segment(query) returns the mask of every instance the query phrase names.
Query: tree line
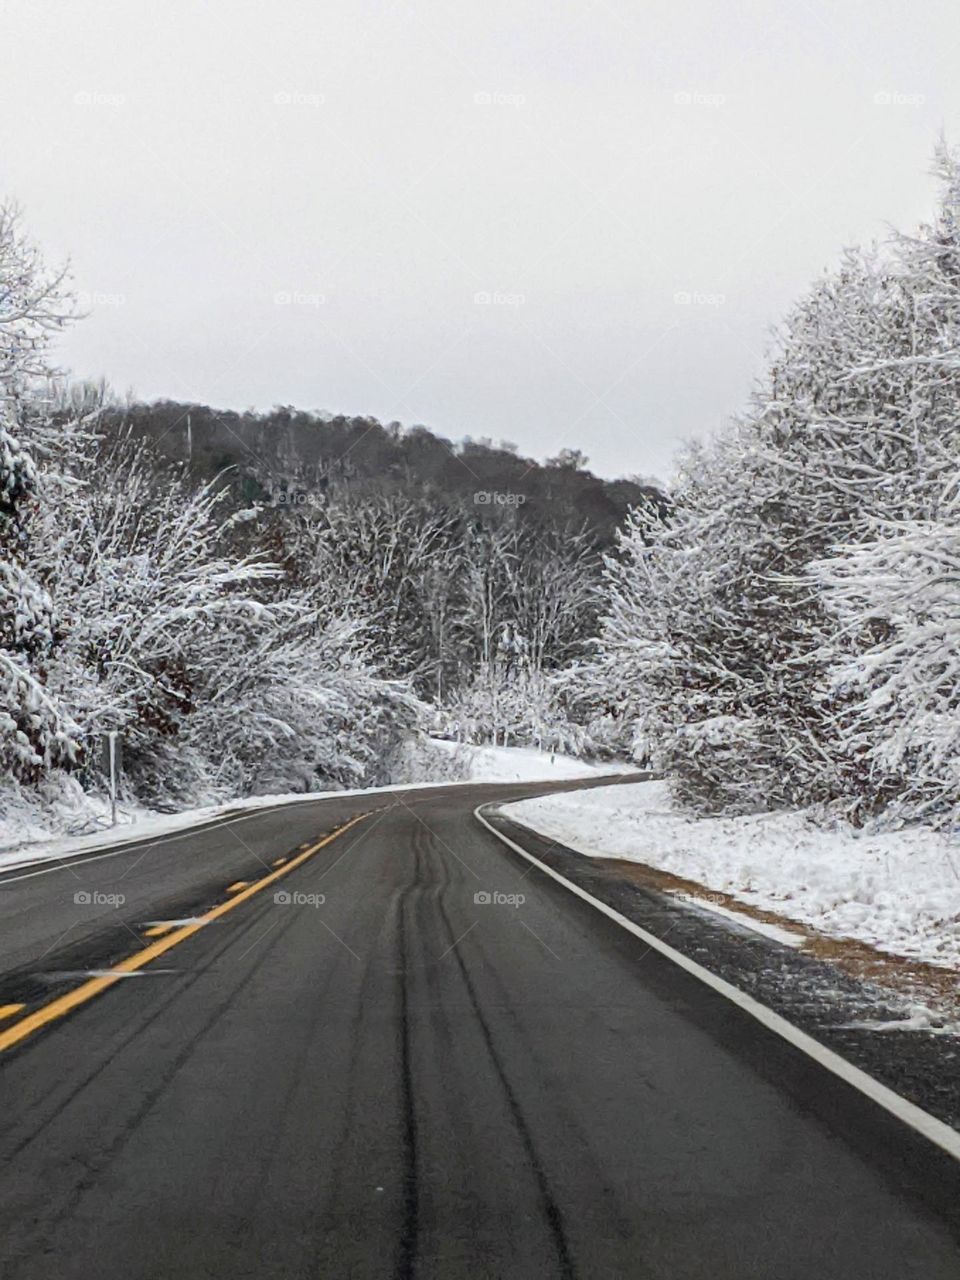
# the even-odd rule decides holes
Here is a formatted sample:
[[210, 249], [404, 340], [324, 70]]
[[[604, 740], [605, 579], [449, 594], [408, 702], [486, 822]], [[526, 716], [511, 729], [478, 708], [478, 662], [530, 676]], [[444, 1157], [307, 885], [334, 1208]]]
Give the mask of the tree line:
[[52, 363], [51, 342], [75, 314], [65, 274], [48, 270], [12, 205], [0, 214], [0, 773], [10, 785], [36, 788], [71, 771], [97, 786], [98, 744], [109, 731], [121, 734], [127, 794], [150, 805], [180, 805], [255, 791], [382, 783], [401, 744], [417, 726], [466, 740], [523, 742], [585, 750], [590, 733], [572, 717], [561, 673], [588, 650], [597, 628], [603, 557], [632, 502], [666, 502], [650, 484], [598, 480], [569, 450], [543, 466], [488, 441], [452, 444], [423, 429], [279, 409], [267, 414], [231, 414], [197, 405], [121, 403], [108, 387], [63, 379]]
[[650, 482], [598, 480], [570, 450], [541, 465], [490, 441], [450, 443], [419, 427], [294, 411], [230, 414], [201, 405], [121, 403], [103, 386], [63, 382], [50, 363], [49, 344], [73, 315], [64, 274], [48, 271], [10, 206], [0, 212], [0, 768], [17, 785], [37, 787], [56, 773], [92, 767], [92, 744], [108, 729], [123, 733], [128, 787], [149, 803], [179, 803], [254, 790], [382, 782], [395, 752], [415, 726], [466, 740], [522, 744], [649, 762], [672, 779], [680, 799], [698, 813], [734, 813], [806, 805], [846, 819], [955, 821], [960, 794], [960, 163], [944, 144], [936, 152], [941, 198], [931, 222], [879, 246], [851, 249], [800, 300], [774, 336], [768, 365], [741, 417], [681, 453], [669, 495]]
[[682, 456], [668, 514], [638, 506], [620, 534], [621, 555], [607, 564], [607, 600], [597, 661], [588, 676], [595, 688], [617, 691], [641, 740], [690, 805], [704, 813], [737, 813], [773, 807], [813, 805], [855, 821], [920, 819], [954, 823], [960, 801], [960, 164], [944, 144], [935, 157], [942, 195], [934, 218], [911, 234], [897, 233], [883, 246], [849, 250], [795, 307], [776, 337], [769, 365], [741, 419]]

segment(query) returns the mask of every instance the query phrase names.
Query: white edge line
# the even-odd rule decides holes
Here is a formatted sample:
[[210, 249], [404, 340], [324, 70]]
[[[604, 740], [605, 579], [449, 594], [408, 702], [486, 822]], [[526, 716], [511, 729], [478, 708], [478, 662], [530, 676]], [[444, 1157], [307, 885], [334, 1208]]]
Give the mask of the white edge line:
[[477, 806], [473, 813], [477, 820], [508, 847], [616, 923], [746, 1012], [756, 1020], [937, 1146], [955, 1159], [960, 1160], [960, 1132], [925, 1111], [792, 1024], [785, 1018], [663, 941], [589, 893], [522, 848], [488, 821], [481, 811], [489, 804]]

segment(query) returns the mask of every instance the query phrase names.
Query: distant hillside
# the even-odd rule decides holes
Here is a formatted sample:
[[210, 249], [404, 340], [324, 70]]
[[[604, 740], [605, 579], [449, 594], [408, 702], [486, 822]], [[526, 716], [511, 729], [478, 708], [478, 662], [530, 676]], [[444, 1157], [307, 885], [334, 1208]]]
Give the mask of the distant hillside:
[[108, 433], [127, 431], [149, 442], [161, 457], [186, 465], [198, 479], [208, 480], [228, 467], [237, 502], [309, 500], [325, 492], [347, 486], [353, 491], [435, 496], [445, 506], [471, 505], [477, 510], [522, 506], [525, 519], [554, 527], [587, 525], [601, 544], [607, 544], [629, 508], [646, 498], [662, 506], [667, 500], [651, 485], [630, 480], [604, 481], [584, 469], [585, 458], [568, 450], [544, 464], [520, 456], [513, 446], [469, 439], [454, 444], [421, 426], [405, 428], [395, 421], [385, 425], [372, 418], [323, 415], [280, 406], [268, 413], [238, 413], [166, 400], [109, 411], [103, 423]]

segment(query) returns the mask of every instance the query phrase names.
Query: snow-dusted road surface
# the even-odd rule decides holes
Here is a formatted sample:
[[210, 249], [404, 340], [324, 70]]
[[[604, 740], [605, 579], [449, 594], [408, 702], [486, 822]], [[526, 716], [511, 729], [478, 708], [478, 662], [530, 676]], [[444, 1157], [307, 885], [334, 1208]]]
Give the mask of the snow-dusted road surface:
[[585, 782], [492, 784], [305, 802], [164, 843], [0, 877], [0, 1081], [0, 1270], [6, 1280], [227, 1277], [657, 1277], [672, 1280], [952, 1277], [960, 1275], [960, 1165], [511, 851], [473, 818], [474, 806]]

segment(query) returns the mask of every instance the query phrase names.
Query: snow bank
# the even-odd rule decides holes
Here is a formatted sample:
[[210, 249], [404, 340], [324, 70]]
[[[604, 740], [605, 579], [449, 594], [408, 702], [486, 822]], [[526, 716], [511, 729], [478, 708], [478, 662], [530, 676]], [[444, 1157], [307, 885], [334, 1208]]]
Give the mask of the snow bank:
[[847, 827], [825, 830], [803, 812], [794, 811], [729, 818], [696, 819], [678, 811], [665, 782], [644, 782], [539, 798], [505, 806], [504, 814], [588, 856], [617, 858], [640, 862], [697, 882], [752, 905], [808, 925], [829, 936], [853, 938], [895, 954], [946, 966], [960, 966], [960, 845], [939, 833], [921, 827], [870, 835]]

